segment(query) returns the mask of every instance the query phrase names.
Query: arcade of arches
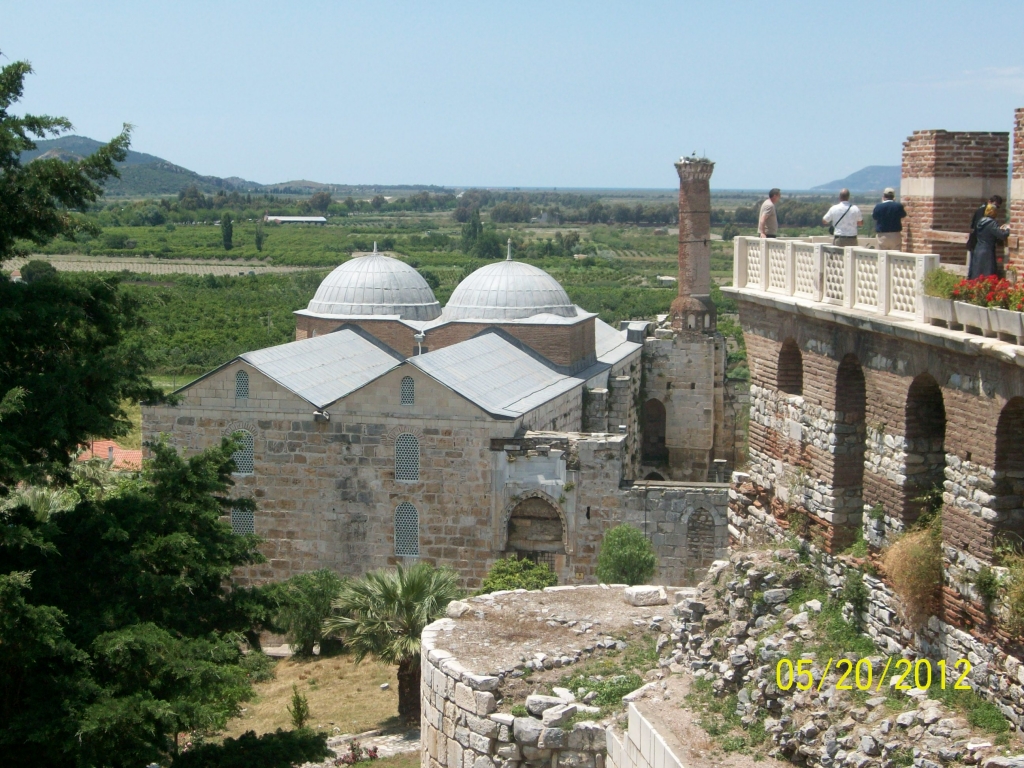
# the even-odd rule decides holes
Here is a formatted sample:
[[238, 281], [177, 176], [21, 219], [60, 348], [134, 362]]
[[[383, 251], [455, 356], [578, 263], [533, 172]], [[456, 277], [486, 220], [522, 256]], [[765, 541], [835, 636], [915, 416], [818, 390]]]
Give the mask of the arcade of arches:
[[863, 531], [869, 544], [879, 549], [913, 524], [928, 505], [942, 499], [944, 541], [983, 561], [990, 561], [998, 536], [1024, 542], [1024, 368], [979, 354], [974, 347], [924, 343], [794, 315], [783, 309], [741, 300], [740, 307], [751, 370], [750, 480], [769, 494], [773, 511], [780, 520], [793, 508], [806, 515], [828, 551], [840, 552]]

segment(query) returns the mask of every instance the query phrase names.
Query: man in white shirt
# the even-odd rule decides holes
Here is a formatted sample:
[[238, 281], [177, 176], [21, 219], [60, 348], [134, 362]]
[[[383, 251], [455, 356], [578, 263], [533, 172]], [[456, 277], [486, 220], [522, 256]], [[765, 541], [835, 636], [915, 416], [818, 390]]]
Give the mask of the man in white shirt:
[[850, 194], [849, 190], [844, 188], [840, 191], [838, 204], [832, 206], [823, 218], [823, 225], [833, 227], [834, 245], [839, 246], [854, 246], [858, 244], [857, 235], [859, 226], [863, 221], [859, 208], [849, 202]]

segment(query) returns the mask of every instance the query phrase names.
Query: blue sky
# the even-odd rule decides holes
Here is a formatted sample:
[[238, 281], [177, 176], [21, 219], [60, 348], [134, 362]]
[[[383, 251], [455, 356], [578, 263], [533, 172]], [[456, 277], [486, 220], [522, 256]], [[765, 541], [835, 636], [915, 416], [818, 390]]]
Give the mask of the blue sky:
[[241, 176], [265, 183], [303, 178], [327, 182], [552, 187], [671, 187], [676, 183], [672, 163], [679, 155], [702, 151], [716, 162], [714, 188], [804, 188], [844, 176], [866, 165], [898, 165], [902, 142], [914, 129], [1011, 130], [1013, 108], [1024, 105], [1023, 2], [909, 2], [815, 3], [693, 2], [328, 2], [84, 3], [1, 0], [0, 45], [5, 61], [28, 59], [35, 67], [19, 110], [68, 116], [80, 134], [106, 140], [126, 121], [136, 125], [133, 146], [204, 174]]

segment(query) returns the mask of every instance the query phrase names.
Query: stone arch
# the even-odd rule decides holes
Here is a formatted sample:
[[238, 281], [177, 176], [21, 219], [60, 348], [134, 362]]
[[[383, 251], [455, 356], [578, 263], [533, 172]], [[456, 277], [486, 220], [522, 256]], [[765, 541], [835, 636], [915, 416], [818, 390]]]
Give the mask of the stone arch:
[[994, 467], [995, 493], [994, 507], [999, 515], [998, 527], [1001, 532], [1009, 534], [1014, 544], [1020, 544], [1024, 539], [1024, 467], [1024, 397], [1017, 396], [1010, 399], [1002, 409], [997, 423]]
[[[536, 560], [540, 559], [552, 565], [549, 556], [571, 554], [573, 549], [568, 534], [567, 518], [564, 511], [556, 500], [543, 491], [534, 490], [513, 498], [506, 506], [501, 517], [500, 549]], [[543, 553], [545, 557], [538, 557], [538, 553]]]
[[657, 481], [664, 481], [665, 479], [659, 472], [655, 471], [651, 471], [645, 476], [644, 480]]
[[926, 372], [916, 377], [909, 387], [905, 409], [904, 452], [905, 476], [903, 499], [903, 521], [912, 524], [925, 509], [925, 504], [917, 499], [935, 487], [941, 488], [945, 478], [945, 446], [946, 416], [942, 391], [934, 377]]
[[777, 363], [776, 383], [778, 391], [792, 395], [802, 395], [803, 376], [802, 359], [802, 354], [795, 340], [790, 336], [784, 340], [780, 350]]
[[837, 512], [845, 513], [836, 526], [848, 526], [851, 530], [861, 525], [863, 510], [864, 466], [866, 439], [866, 386], [864, 372], [856, 355], [851, 353], [844, 356], [840, 362], [836, 377], [834, 430], [836, 439], [833, 470], [833, 483]]
[[642, 405], [643, 417], [643, 434], [642, 457], [644, 461], [662, 462], [668, 458], [668, 450], [666, 445], [667, 415], [664, 404], [656, 398], [651, 398]]

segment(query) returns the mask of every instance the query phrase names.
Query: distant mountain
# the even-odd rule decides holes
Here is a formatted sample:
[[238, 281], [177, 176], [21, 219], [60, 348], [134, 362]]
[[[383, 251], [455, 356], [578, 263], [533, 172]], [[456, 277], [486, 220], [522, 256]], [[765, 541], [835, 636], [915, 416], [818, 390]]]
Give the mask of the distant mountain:
[[880, 191], [888, 187], [899, 189], [901, 177], [901, 166], [868, 166], [842, 179], [837, 180], [811, 188], [812, 191], [838, 191], [847, 187], [851, 192], [863, 192]]
[[[105, 186], [105, 193], [109, 196], [138, 197], [176, 194], [193, 183], [206, 194], [212, 194], [219, 190], [247, 192], [261, 190], [263, 185], [236, 177], [225, 179], [213, 176], [204, 176], [153, 155], [129, 150], [126, 160], [118, 164], [121, 175], [120, 179], [109, 179]], [[38, 158], [56, 158], [64, 160], [77, 160], [92, 154], [102, 146], [101, 142], [82, 136], [70, 135], [54, 139], [37, 141], [37, 150], [22, 153], [21, 158], [23, 164]]]
[[[289, 195], [310, 195], [321, 190], [329, 191], [337, 200], [349, 195], [360, 198], [367, 198], [374, 195], [405, 195], [418, 192], [441, 193], [454, 193], [453, 189], [432, 185], [351, 185], [329, 184], [306, 180], [297, 180], [265, 185], [235, 176], [224, 178], [202, 175], [153, 155], [129, 150], [126, 160], [118, 164], [121, 175], [121, 179], [110, 179], [105, 186], [106, 196], [139, 198], [144, 197], [174, 195], [194, 183], [204, 194], [214, 194], [217, 190]], [[38, 158], [55, 158], [65, 160], [78, 160], [93, 153], [102, 146], [101, 142], [86, 137], [71, 135], [54, 139], [37, 141], [37, 150], [21, 153], [21, 163], [27, 163]]]

